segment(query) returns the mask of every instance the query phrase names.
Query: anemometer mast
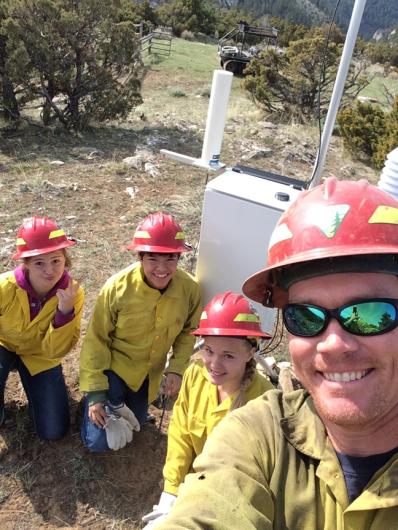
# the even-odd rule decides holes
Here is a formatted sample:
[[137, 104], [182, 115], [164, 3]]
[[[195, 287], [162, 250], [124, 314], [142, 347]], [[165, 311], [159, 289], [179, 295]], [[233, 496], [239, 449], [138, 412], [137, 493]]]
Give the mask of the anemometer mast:
[[310, 188], [316, 186], [320, 181], [322, 171], [336, 118], [351, 60], [359, 28], [366, 2], [366, 0], [356, 0], [354, 5], [339, 67], [334, 86], [330, 104], [326, 119], [316, 160], [314, 166], [313, 173], [310, 180]]

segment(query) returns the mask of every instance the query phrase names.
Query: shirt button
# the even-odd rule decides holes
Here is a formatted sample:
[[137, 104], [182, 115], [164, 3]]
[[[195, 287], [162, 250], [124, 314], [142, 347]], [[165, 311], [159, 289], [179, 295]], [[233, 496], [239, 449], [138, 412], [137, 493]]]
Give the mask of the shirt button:
[[160, 338], [160, 336], [155, 336], [155, 340], [159, 340]]
[[159, 323], [162, 319], [162, 317], [157, 317], [156, 321], [157, 320]]

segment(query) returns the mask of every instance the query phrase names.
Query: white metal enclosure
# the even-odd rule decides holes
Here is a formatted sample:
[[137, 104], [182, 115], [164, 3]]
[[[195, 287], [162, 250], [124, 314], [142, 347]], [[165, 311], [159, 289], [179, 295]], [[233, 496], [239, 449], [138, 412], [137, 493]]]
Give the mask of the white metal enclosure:
[[[229, 169], [209, 182], [205, 190], [197, 268], [197, 274], [203, 291], [205, 304], [216, 294], [228, 290], [240, 292], [243, 281], [266, 264], [268, 245], [272, 231], [282, 212], [292, 203], [299, 193], [303, 183], [290, 178], [237, 165], [235, 168]], [[253, 303], [261, 318], [264, 331], [272, 331], [275, 315], [275, 311]]]

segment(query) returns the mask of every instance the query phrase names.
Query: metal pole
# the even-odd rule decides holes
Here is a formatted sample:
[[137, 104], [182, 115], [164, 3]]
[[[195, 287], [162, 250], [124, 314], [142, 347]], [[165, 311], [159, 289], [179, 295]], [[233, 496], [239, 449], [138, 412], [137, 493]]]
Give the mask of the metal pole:
[[325, 160], [336, 117], [340, 103], [354, 48], [359, 28], [366, 2], [366, 0], [356, 0], [353, 9], [340, 63], [335, 82], [328, 112], [326, 118], [319, 149], [311, 178], [310, 189], [319, 183]]

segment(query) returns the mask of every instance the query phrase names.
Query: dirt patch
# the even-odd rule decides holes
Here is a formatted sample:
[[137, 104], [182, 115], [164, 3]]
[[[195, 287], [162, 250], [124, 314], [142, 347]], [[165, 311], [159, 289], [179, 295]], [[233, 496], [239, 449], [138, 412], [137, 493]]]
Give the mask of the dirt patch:
[[[82, 408], [78, 396], [71, 395], [72, 428], [68, 436], [57, 442], [40, 441], [32, 431], [27, 408], [21, 395], [20, 383], [13, 373], [7, 389], [7, 420], [0, 433], [0, 525], [3, 530], [72, 528], [105, 529], [140, 528], [140, 519], [158, 499], [161, 491], [161, 471], [165, 456], [168, 412], [160, 433], [156, 424], [146, 424], [140, 432], [135, 434], [133, 442], [118, 453], [92, 454], [82, 447], [79, 436]], [[151, 408], [159, 424], [160, 414], [157, 409]]]

